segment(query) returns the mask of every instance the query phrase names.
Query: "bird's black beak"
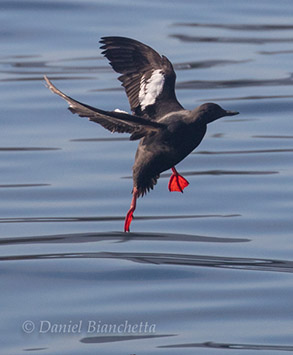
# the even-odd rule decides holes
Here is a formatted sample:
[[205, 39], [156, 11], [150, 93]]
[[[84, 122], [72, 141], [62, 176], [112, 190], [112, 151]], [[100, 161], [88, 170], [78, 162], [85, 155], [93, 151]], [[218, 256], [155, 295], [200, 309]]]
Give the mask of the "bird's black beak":
[[236, 111], [232, 111], [226, 110], [225, 112], [225, 116], [232, 116], [237, 115], [240, 113]]

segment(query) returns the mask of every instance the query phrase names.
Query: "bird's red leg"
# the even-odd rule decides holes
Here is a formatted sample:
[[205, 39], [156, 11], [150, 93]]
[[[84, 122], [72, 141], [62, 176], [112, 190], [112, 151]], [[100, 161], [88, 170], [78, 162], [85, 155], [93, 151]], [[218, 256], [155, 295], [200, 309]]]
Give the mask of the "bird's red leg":
[[179, 174], [175, 168], [176, 167], [172, 167], [172, 174], [170, 178], [168, 186], [170, 192], [171, 191], [178, 191], [183, 193], [184, 188], [188, 186], [189, 184], [189, 183], [184, 177]]
[[128, 211], [126, 216], [125, 219], [124, 228], [124, 232], [129, 232], [130, 230], [130, 225], [133, 218], [133, 214], [136, 208], [136, 202], [138, 195], [138, 191], [136, 187], [134, 187], [132, 193], [133, 195], [129, 211]]

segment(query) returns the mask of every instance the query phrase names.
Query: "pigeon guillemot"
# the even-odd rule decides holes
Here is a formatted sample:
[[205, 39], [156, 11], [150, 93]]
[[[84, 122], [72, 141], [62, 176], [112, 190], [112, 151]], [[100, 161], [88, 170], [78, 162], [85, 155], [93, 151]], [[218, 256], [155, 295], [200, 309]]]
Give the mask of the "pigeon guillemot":
[[227, 111], [213, 103], [206, 103], [201, 105], [193, 110], [185, 110], [177, 100], [175, 93], [175, 82], [176, 76], [172, 64], [166, 57], [159, 54], [150, 47], [138, 41], [129, 38], [114, 36], [116, 37], [102, 37], [100, 41], [102, 53], [109, 61], [114, 70], [122, 75], [118, 78], [125, 89], [130, 104], [132, 115], [119, 110], [109, 111], [101, 110], [74, 100], [57, 89], [45, 75], [45, 79], [49, 89], [60, 96], [68, 102], [70, 111], [97, 123], [112, 132], [131, 133], [130, 140], [140, 140], [136, 154], [133, 169], [133, 185], [131, 206], [125, 218], [124, 231], [129, 233], [137, 198], [143, 195], [153, 188], [162, 172], [171, 168], [172, 174], [168, 186], [169, 190], [182, 192], [185, 187], [190, 183], [178, 173], [175, 166], [194, 150], [201, 142], [206, 132], [207, 124], [225, 116], [233, 116], [239, 112]]

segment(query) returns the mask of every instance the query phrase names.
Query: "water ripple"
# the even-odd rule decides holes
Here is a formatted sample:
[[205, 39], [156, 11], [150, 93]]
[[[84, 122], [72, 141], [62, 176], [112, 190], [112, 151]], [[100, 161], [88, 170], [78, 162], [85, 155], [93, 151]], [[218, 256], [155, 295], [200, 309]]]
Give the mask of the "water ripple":
[[0, 184], [0, 188], [25, 188], [38, 187], [42, 187], [51, 186], [50, 184], [42, 183], [36, 183], [34, 184]]
[[177, 39], [183, 42], [210, 42], [221, 43], [252, 44], [261, 45], [269, 43], [289, 43], [293, 42], [293, 38], [291, 37], [287, 38], [279, 37], [268, 38], [264, 37], [236, 37], [214, 36], [194, 36], [182, 34], [173, 34], [169, 37]]
[[[293, 148], [287, 148], [283, 149], [261, 149], [257, 150], [257, 149], [251, 150], [247, 150], [227, 151], [198, 151], [190, 154], [196, 154], [213, 155], [232, 154], [253, 154], [272, 153], [284, 153], [293, 152]], [[268, 172], [271, 173], [277, 173], [275, 172]]]
[[[193, 171], [182, 171], [181, 174], [187, 176], [208, 175], [212, 176], [219, 175], [268, 175], [277, 174], [280, 172], [276, 171], [269, 171], [261, 170], [257, 171], [249, 170], [222, 170], [218, 169], [218, 170]], [[214, 154], [246, 154], [248, 153], [244, 151], [240, 153], [238, 152], [228, 152], [222, 151], [218, 152], [204, 151], [201, 151], [197, 152], [191, 153], [194, 154], [213, 155]], [[162, 173], [159, 178], [170, 178], [170, 174], [168, 173]], [[125, 176], [121, 178], [124, 179], [132, 179], [132, 176]], [[261, 151], [261, 153], [265, 153], [263, 152]]]
[[129, 141], [129, 137], [103, 137], [99, 138], [85, 138], [71, 139], [70, 142], [102, 142], [125, 141]]
[[86, 337], [81, 339], [80, 342], [88, 344], [105, 343], [119, 342], [121, 341], [138, 340], [143, 339], [156, 338], [169, 337], [176, 336], [176, 334], [162, 334], [160, 335], [121, 335], [113, 336], [115, 335], [107, 336], [102, 336]]
[[257, 138], [274, 139], [293, 139], [293, 136], [291, 135], [255, 135], [251, 137], [253, 138]]
[[251, 239], [239, 238], [229, 238], [205, 236], [198, 235], [167, 233], [138, 233], [110, 232], [103, 232], [99, 233], [84, 233], [66, 234], [42, 236], [8, 238], [0, 238], [0, 245], [11, 245], [28, 244], [26, 245], [45, 243], [64, 243], [68, 244], [75, 243], [88, 243], [106, 241], [114, 241], [119, 243], [124, 242], [128, 242], [133, 240], [148, 241], [156, 242], [161, 241], [170, 242], [168, 241], [191, 242], [218, 243], [236, 243], [249, 242]]
[[262, 259], [219, 256], [184, 254], [158, 253], [121, 252], [78, 252], [74, 253], [63, 253], [41, 254], [17, 255], [8, 255], [0, 257], [0, 261], [32, 260], [73, 259], [117, 259], [141, 263], [161, 265], [170, 265], [196, 267], [221, 268], [236, 269], [256, 271], [279, 272], [293, 273], [293, 261], [287, 260]]
[[[210, 170], [206, 171], [190, 171], [182, 172], [182, 174], [186, 176], [203, 175], [266, 175], [277, 174], [280, 172], [276, 171], [242, 171], [224, 170]], [[165, 178], [170, 177], [170, 174], [162, 174], [161, 177]]]
[[[41, 76], [39, 76], [39, 75], [35, 77], [26, 77], [10, 78], [0, 79], [0, 82], [12, 82], [31, 81], [43, 81], [43, 74], [44, 74], [43, 72]], [[52, 77], [49, 78], [55, 81], [60, 80], [92, 80], [95, 78], [88, 76], [71, 76], [71, 77], [59, 75], [58, 76]]]
[[[63, 223], [74, 222], [95, 222], [118, 221], [124, 221], [125, 216], [111, 216], [93, 217], [89, 216], [87, 217], [18, 217], [0, 218], [0, 224], [3, 223], [55, 223], [59, 222]], [[229, 214], [225, 215], [215, 214], [210, 214], [206, 215], [166, 215], [144, 216], [136, 216], [134, 220], [152, 220], [185, 219], [208, 218], [224, 218], [239, 217], [239, 214]]]
[[214, 59], [212, 60], [208, 60], [192, 62], [176, 63], [174, 65], [175, 70], [185, 70], [194, 69], [211, 68], [217, 66], [240, 64], [249, 62], [252, 60], [218, 60]]
[[244, 31], [268, 31], [293, 30], [293, 25], [291, 24], [285, 24], [281, 23], [275, 24], [240, 24], [235, 24], [223, 23], [225, 24], [217, 23], [174, 23], [173, 26], [176, 27], [193, 27], [212, 28], [229, 30]]
[[181, 89], [210, 89], [233, 88], [253, 87], [274, 86], [284, 86], [293, 85], [292, 75], [284, 78], [270, 79], [247, 79], [225, 80], [195, 80], [180, 82], [177, 84], [176, 88]]
[[0, 147], [0, 152], [12, 152], [19, 151], [17, 152], [26, 151], [50, 151], [61, 150], [61, 148], [47, 147]]
[[205, 348], [214, 349], [243, 350], [258, 350], [279, 351], [293, 351], [293, 346], [275, 345], [253, 344], [241, 344], [223, 343], [209, 342], [205, 342], [203, 343], [189, 343], [177, 344], [157, 346], [159, 348]]
[[0, 3], [0, 7], [1, 11], [8, 10], [29, 11], [43, 10], [48, 11], [68, 11], [68, 7], [72, 10], [74, 9], [78, 10], [82, 9], [82, 5], [74, 2], [68, 2], [64, 3], [57, 1], [43, 2], [39, 2], [30, 0], [28, 1], [23, 2], [15, 1], [1, 1]]
[[[285, 99], [289, 98], [289, 99], [293, 98], [293, 95], [248, 95], [250, 96], [232, 97], [221, 97], [211, 98], [211, 96], [208, 100], [211, 101], [230, 101], [249, 100], [264, 100], [271, 99], [269, 100], [278, 99]], [[198, 101], [206, 102], [207, 100], [208, 99], [202, 99]]]

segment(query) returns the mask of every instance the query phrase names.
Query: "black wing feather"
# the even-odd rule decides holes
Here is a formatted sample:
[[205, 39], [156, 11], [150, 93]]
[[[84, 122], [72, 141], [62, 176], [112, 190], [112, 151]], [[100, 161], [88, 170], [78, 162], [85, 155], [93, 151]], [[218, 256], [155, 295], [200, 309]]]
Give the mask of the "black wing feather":
[[91, 121], [93, 121], [101, 125], [105, 128], [112, 132], [125, 133], [130, 133], [131, 135], [130, 139], [135, 140], [140, 138], [148, 134], [155, 132], [164, 127], [164, 125], [156, 122], [147, 120], [141, 117], [130, 115], [126, 113], [113, 111], [106, 111], [99, 109], [93, 107], [82, 103], [73, 99], [65, 94], [55, 87], [49, 79], [45, 75], [44, 78], [46, 82], [49, 89], [54, 93], [66, 100], [69, 105], [69, 109], [72, 113], [76, 113], [81, 117], [87, 117]]
[[[102, 37], [100, 43], [102, 44], [101, 49], [103, 49], [102, 54], [109, 60], [110, 64], [114, 70], [122, 75], [118, 77], [125, 89], [133, 114], [155, 120], [170, 112], [184, 109], [177, 100], [175, 93], [175, 84], [176, 76], [172, 64], [165, 56], [161, 56], [154, 50], [150, 47], [138, 41], [123, 37]], [[154, 103], [146, 106], [141, 105], [139, 94], [141, 89], [142, 81], [147, 82], [156, 70], [160, 71], [164, 78], [164, 84], [161, 92], [156, 98]]]

